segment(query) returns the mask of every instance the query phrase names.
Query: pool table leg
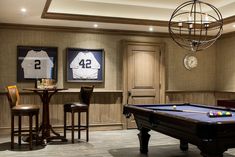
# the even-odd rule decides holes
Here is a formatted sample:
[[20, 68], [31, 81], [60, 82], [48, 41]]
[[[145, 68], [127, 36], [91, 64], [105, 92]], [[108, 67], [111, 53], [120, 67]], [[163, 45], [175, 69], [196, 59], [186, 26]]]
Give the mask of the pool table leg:
[[138, 130], [140, 130], [140, 133], [138, 134], [140, 146], [140, 152], [144, 154], [147, 154], [148, 150], [148, 144], [150, 137], [151, 136], [147, 133], [151, 130], [146, 128], [142, 128]]
[[188, 149], [188, 142], [183, 140], [180, 140], [180, 149], [183, 151], [187, 151]]
[[215, 142], [216, 143], [210, 142], [212, 143], [207, 143], [203, 145], [198, 146], [199, 150], [200, 148], [201, 154], [204, 157], [223, 157], [223, 153], [227, 150], [226, 148], [222, 146], [220, 147], [217, 146], [219, 145]]
[[204, 157], [223, 157], [223, 153], [221, 154], [206, 154], [202, 152], [201, 151], [201, 155]]

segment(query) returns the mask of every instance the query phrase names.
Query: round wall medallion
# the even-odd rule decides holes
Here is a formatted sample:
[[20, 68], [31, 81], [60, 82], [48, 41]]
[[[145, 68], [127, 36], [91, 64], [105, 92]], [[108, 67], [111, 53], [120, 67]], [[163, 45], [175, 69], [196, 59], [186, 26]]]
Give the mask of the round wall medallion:
[[197, 67], [198, 63], [198, 61], [197, 57], [192, 54], [187, 54], [184, 58], [184, 65], [186, 69], [190, 70]]

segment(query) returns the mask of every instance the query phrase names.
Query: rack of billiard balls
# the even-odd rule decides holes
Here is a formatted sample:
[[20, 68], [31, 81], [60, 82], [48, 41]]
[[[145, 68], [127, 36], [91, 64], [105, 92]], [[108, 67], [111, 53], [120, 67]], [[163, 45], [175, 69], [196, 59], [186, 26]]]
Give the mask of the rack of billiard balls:
[[232, 113], [228, 111], [210, 111], [206, 114], [210, 117], [231, 117], [232, 115]]
[[228, 111], [213, 111], [205, 112], [201, 111], [187, 110], [178, 110], [176, 109], [176, 105], [173, 105], [172, 108], [173, 110], [172, 111], [187, 112], [198, 113], [202, 113], [207, 114], [208, 117], [213, 117], [211, 118], [216, 117], [231, 117], [232, 115], [232, 113]]

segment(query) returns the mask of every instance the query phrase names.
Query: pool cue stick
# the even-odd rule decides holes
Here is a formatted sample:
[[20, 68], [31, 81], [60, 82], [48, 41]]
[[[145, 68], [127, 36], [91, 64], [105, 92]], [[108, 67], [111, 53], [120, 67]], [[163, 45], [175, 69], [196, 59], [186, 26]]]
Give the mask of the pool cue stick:
[[189, 110], [185, 110], [171, 109], [155, 109], [153, 110], [160, 111], [166, 111], [179, 112], [183, 112], [194, 113], [198, 113], [207, 114], [208, 112], [199, 111]]

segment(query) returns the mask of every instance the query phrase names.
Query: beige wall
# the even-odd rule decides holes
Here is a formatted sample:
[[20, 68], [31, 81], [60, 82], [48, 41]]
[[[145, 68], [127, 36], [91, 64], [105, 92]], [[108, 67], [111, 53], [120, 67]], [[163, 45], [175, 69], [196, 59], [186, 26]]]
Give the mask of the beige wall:
[[[5, 86], [9, 84], [15, 84], [16, 80], [16, 56], [17, 54], [16, 49], [17, 45], [46, 46], [53, 46], [58, 47], [58, 84], [60, 87], [73, 88], [78, 88], [81, 83], [66, 83], [66, 67], [65, 52], [67, 47], [84, 48], [104, 48], [105, 52], [105, 83], [96, 83], [96, 87], [104, 89], [111, 89], [113, 90], [122, 89], [122, 53], [120, 44], [122, 40], [131, 40], [147, 42], [161, 42], [165, 43], [166, 73], [166, 90], [213, 90], [215, 82], [215, 45], [203, 52], [199, 52], [196, 54], [200, 63], [197, 68], [190, 71], [184, 68], [183, 63], [183, 59], [187, 52], [172, 42], [172, 40], [168, 38], [159, 38], [135, 36], [113, 35], [79, 33], [44, 31], [23, 30], [9, 29], [1, 29], [0, 32], [0, 77], [0, 90], [3, 91]], [[32, 87], [33, 83], [19, 83], [18, 87]]]
[[[188, 93], [183, 92], [179, 94], [174, 92], [166, 93], [166, 102], [188, 102], [197, 103], [214, 104], [214, 100], [213, 93], [201, 93], [199, 91], [207, 91], [214, 90], [215, 80], [215, 45], [203, 52], [199, 52], [196, 54], [200, 63], [197, 68], [190, 71], [183, 67], [183, 58], [188, 52], [179, 47], [169, 38], [151, 37], [124, 35], [115, 35], [83, 33], [34, 30], [0, 29], [0, 93], [4, 93], [6, 85], [16, 84], [17, 50], [17, 45], [44, 46], [51, 46], [58, 47], [58, 86], [68, 88], [79, 88], [82, 83], [70, 83], [66, 82], [66, 47], [85, 48], [103, 48], [105, 51], [105, 83], [95, 83], [95, 87], [102, 90], [94, 93], [94, 94], [90, 108], [91, 112], [90, 116], [90, 125], [97, 129], [106, 128], [119, 129], [123, 127], [124, 117], [122, 114], [122, 58], [121, 41], [126, 40], [148, 42], [165, 43], [165, 53], [166, 79], [166, 90], [170, 91], [174, 91], [178, 90], [183, 91], [192, 91]], [[77, 93], [62, 92], [53, 96], [50, 106], [50, 117], [52, 120], [52, 125], [62, 129], [63, 126], [63, 103], [70, 101], [77, 101], [78, 99]], [[9, 110], [7, 99], [5, 94], [0, 94], [0, 133], [4, 129], [9, 132], [10, 125]], [[21, 93], [23, 103], [42, 104], [38, 96], [32, 93]], [[20, 88], [27, 87], [33, 87], [34, 83], [17, 83]], [[193, 91], [197, 91], [195, 93], [190, 93]]]
[[[1, 71], [0, 75], [2, 76], [0, 81], [1, 89], [3, 89], [5, 85], [10, 84], [14, 84], [16, 81], [16, 46], [19, 45], [44, 46], [53, 46], [58, 47], [58, 84], [60, 87], [73, 88], [79, 87], [80, 83], [67, 83], [66, 80], [66, 47], [89, 48], [105, 48], [105, 84], [95, 84], [98, 86], [102, 87], [106, 89], [120, 89], [121, 81], [120, 83], [121, 73], [121, 62], [121, 55], [118, 48], [119, 47], [118, 43], [115, 38], [111, 37], [105, 37], [101, 35], [85, 34], [73, 33], [51, 32], [45, 31], [33, 31], [11, 30], [0, 30], [0, 36], [2, 40], [0, 44], [0, 54], [1, 56], [0, 61], [3, 65], [1, 67]], [[20, 83], [19, 85], [20, 87], [33, 86], [29, 83]]]
[[235, 37], [226, 37], [219, 39], [217, 42], [216, 64], [216, 90], [219, 91], [228, 91], [235, 92]]
[[215, 80], [215, 51], [216, 53], [215, 45], [213, 45], [209, 48], [204, 51], [200, 51], [195, 53], [198, 59], [198, 64], [197, 68], [191, 70], [187, 70], [183, 65], [183, 60], [186, 54], [190, 53], [192, 53], [188, 51], [181, 48], [177, 45], [173, 43], [172, 39], [169, 39], [165, 42], [170, 44], [167, 45], [167, 51], [166, 55], [167, 61], [166, 70], [167, 86], [167, 90], [174, 91], [174, 90], [187, 91], [197, 91], [214, 90]]

